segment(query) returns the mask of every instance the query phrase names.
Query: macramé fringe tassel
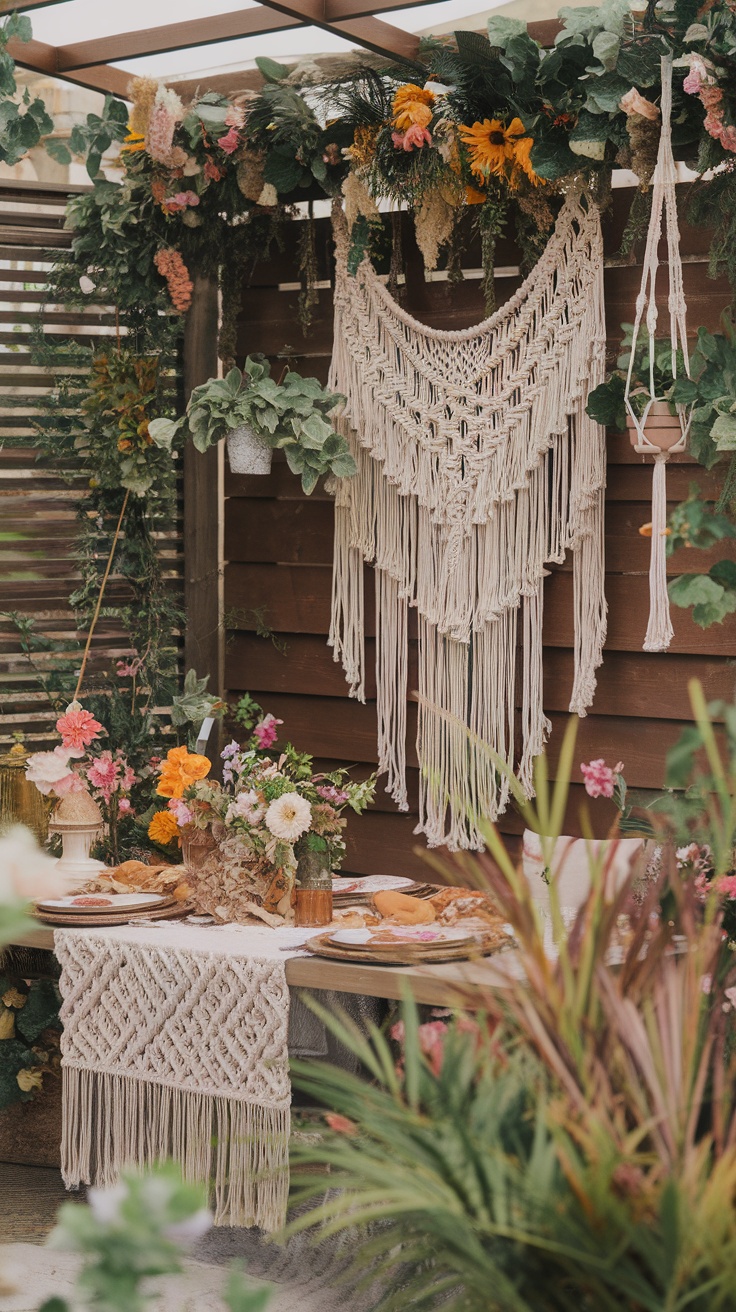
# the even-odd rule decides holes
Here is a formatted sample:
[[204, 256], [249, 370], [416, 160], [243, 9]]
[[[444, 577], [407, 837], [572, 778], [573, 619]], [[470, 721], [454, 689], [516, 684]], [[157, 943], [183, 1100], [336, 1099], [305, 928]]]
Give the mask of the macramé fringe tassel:
[[[506, 808], [510, 789], [499, 759], [531, 794], [534, 757], [542, 751], [550, 727], [543, 710], [542, 647], [542, 587], [548, 564], [573, 556], [576, 670], [570, 708], [583, 715], [593, 696], [606, 630], [603, 541], [604, 433], [584, 412], [589, 391], [604, 377], [603, 255], [599, 216], [593, 204], [569, 197], [542, 259], [517, 294], [483, 325], [455, 333], [431, 329], [415, 321], [394, 300], [366, 261], [352, 278], [347, 271], [347, 236], [340, 216], [336, 224], [337, 267], [334, 347], [329, 386], [347, 397], [346, 412], [335, 420], [349, 444], [359, 472], [336, 486], [332, 618], [329, 642], [344, 668], [352, 696], [365, 699], [363, 562], [374, 564], [376, 585], [376, 669], [379, 766], [400, 809], [406, 809], [406, 700], [409, 660], [409, 607], [418, 613], [418, 756], [420, 768], [419, 826], [430, 847], [481, 848], [483, 824]], [[514, 719], [520, 696], [522, 739], [517, 759]], [[523, 608], [522, 651], [517, 654], [518, 610]]]
[[649, 580], [650, 592], [650, 614], [643, 649], [652, 652], [666, 651], [675, 633], [671, 621], [666, 571], [667, 516], [666, 467], [669, 452], [658, 452], [654, 457], [652, 511], [652, 529]]
[[185, 1179], [192, 1182], [212, 1182], [215, 1225], [260, 1228], [267, 1232], [277, 1232], [284, 1224], [288, 1203], [290, 1110], [254, 1105], [242, 1101], [184, 1091], [139, 1079], [65, 1066], [63, 1072], [62, 1174], [66, 1187], [73, 1190], [84, 1184], [105, 1187], [115, 1184], [124, 1169], [143, 1169], [169, 1157], [180, 1163]]

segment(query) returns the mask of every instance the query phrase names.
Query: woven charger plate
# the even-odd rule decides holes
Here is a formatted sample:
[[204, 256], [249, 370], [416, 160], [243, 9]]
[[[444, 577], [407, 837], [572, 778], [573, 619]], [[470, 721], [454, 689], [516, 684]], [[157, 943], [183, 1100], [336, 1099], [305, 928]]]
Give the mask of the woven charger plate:
[[76, 927], [81, 928], [123, 925], [132, 920], [138, 921], [143, 919], [153, 921], [165, 919], [178, 919], [193, 912], [195, 907], [190, 903], [180, 903], [173, 900], [168, 904], [149, 910], [132, 908], [126, 912], [122, 911], [105, 914], [102, 910], [99, 915], [92, 915], [88, 913], [83, 916], [63, 913], [43, 913], [37, 910], [33, 913], [34, 918], [46, 924], [62, 927]]
[[305, 944], [306, 949], [315, 954], [333, 959], [363, 964], [398, 965], [417, 965], [466, 960], [489, 955], [511, 944], [510, 936], [502, 930], [491, 931], [480, 939], [476, 939], [470, 944], [449, 942], [441, 947], [431, 943], [411, 942], [383, 945], [379, 948], [371, 949], [369, 945], [338, 945], [331, 942], [332, 931], [309, 939]]

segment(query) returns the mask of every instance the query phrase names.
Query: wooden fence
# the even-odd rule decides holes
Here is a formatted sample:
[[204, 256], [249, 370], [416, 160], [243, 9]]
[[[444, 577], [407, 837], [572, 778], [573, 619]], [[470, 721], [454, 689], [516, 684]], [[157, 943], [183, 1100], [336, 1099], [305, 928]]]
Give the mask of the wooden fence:
[[[68, 599], [80, 580], [76, 555], [80, 502], [87, 490], [90, 473], [74, 456], [39, 460], [38, 424], [48, 423], [48, 412], [41, 403], [54, 393], [55, 372], [60, 366], [72, 378], [84, 368], [77, 362], [39, 363], [39, 351], [33, 340], [40, 330], [45, 342], [95, 344], [115, 335], [115, 309], [94, 302], [73, 311], [49, 298], [47, 286], [54, 254], [70, 247], [72, 234], [64, 230], [64, 210], [70, 193], [80, 190], [65, 185], [14, 184], [0, 186], [0, 533], [12, 537], [0, 542], [0, 744], [11, 743], [13, 732], [20, 731], [28, 745], [41, 746], [52, 740], [54, 714], [23, 652], [18, 627], [9, 613], [14, 612], [34, 621], [37, 634], [71, 649], [65, 654], [37, 650], [33, 660], [54, 690], [59, 678], [53, 674], [60, 661], [69, 664], [75, 645], [84, 642]], [[92, 677], [130, 649], [115, 607], [128, 599], [129, 591], [113, 570], [106, 595], [106, 615], [96, 629], [89, 668]], [[172, 586], [179, 587], [182, 573], [181, 517], [157, 525], [156, 539]], [[74, 405], [73, 384], [68, 397]]]
[[[324, 762], [356, 763], [358, 774], [370, 771], [376, 760], [376, 720], [372, 686], [365, 706], [349, 699], [342, 673], [325, 641], [329, 625], [333, 512], [330, 498], [319, 488], [307, 499], [284, 463], [276, 463], [270, 478], [225, 476], [225, 686], [230, 697], [246, 689], [284, 721], [284, 735]], [[623, 760], [628, 784], [644, 790], [662, 787], [665, 754], [689, 716], [687, 680], [698, 675], [711, 698], [733, 696], [734, 621], [702, 631], [685, 612], [673, 608], [675, 638], [668, 654], [648, 654], [641, 650], [647, 619], [649, 541], [637, 531], [651, 516], [651, 464], [633, 452], [625, 435], [609, 435], [606, 537], [609, 634], [594, 707], [579, 726], [578, 760], [603, 757], [611, 764]], [[297, 224], [287, 225], [283, 251], [258, 267], [243, 293], [238, 353], [262, 350], [279, 366], [287, 359], [300, 371], [326, 380], [332, 341], [332, 293], [328, 284], [319, 288], [319, 307], [306, 339], [298, 324]], [[381, 787], [372, 813], [349, 825], [347, 869], [355, 873], [420, 873], [425, 868], [416, 849], [424, 841], [415, 837], [417, 782], [416, 758], [410, 741], [410, 815], [399, 814]], [[456, 286], [440, 279], [426, 282], [408, 221], [403, 230], [406, 271], [405, 304], [415, 316], [437, 328], [462, 328], [483, 318], [477, 243], [470, 243], [463, 258], [467, 279]], [[572, 679], [572, 572], [568, 562], [550, 572], [545, 595], [545, 706], [554, 727], [549, 748], [553, 763], [564, 725]], [[616, 259], [631, 193], [618, 191], [605, 219], [607, 324], [611, 354], [615, 356], [622, 322], [631, 321], [640, 279], [639, 263]], [[683, 226], [685, 283], [692, 334], [702, 324], [714, 329], [731, 296], [726, 282], [707, 279], [708, 232]], [[669, 467], [668, 492], [673, 504], [685, 497], [692, 479], [711, 492], [716, 481], [681, 455]], [[502, 242], [498, 254], [498, 298], [502, 301], [518, 287], [518, 254], [511, 240]], [[667, 563], [670, 574], [699, 571], [724, 554], [680, 551]], [[320, 276], [327, 284], [332, 272], [329, 221], [317, 221]], [[607, 803], [592, 806], [595, 828], [604, 833], [614, 813]], [[571, 793], [569, 831], [574, 833], [584, 789], [577, 782]], [[520, 831], [519, 817], [509, 811], [501, 826], [509, 835]], [[410, 740], [417, 707], [409, 705]], [[366, 570], [367, 588], [372, 596], [371, 570]]]

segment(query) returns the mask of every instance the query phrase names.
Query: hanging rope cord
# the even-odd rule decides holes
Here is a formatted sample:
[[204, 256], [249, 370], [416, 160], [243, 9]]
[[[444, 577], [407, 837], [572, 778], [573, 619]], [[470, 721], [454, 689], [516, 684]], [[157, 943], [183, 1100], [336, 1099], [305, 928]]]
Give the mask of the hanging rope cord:
[[[677, 406], [681, 435], [677, 442], [664, 450], [646, 436], [645, 426], [653, 405], [666, 399], [657, 396], [655, 378], [656, 331], [658, 320], [656, 281], [659, 264], [658, 252], [664, 216], [668, 256], [671, 368], [674, 379], [678, 373], [678, 353], [682, 352], [685, 374], [689, 376], [689, 356], [687, 339], [686, 314], [676, 194], [677, 173], [671, 142], [672, 76], [672, 54], [661, 57], [662, 96], [661, 101], [662, 128], [653, 184], [653, 201], [643, 266], [642, 281], [636, 304], [636, 313], [624, 396], [626, 409], [634, 424], [637, 435], [636, 452], [654, 457], [652, 505], [652, 533], [649, 577], [650, 595], [650, 613], [643, 650], [663, 651], [668, 648], [674, 634], [670, 616], [666, 571], [666, 539], [667, 519], [666, 464], [671, 454], [685, 450], [690, 423], [690, 408]], [[649, 342], [649, 398], [641, 415], [637, 414], [631, 400], [637, 343], [645, 316]]]
[[92, 641], [101, 610], [106, 587], [111, 570], [130, 496], [130, 490], [127, 489], [125, 495], [118, 519], [100, 588], [94, 613], [89, 628], [73, 701], [77, 700], [81, 691]]

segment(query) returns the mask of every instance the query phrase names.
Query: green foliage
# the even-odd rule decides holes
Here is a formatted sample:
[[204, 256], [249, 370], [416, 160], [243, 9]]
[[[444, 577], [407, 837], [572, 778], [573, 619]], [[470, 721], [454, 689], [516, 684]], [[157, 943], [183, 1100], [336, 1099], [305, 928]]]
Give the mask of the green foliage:
[[[680, 400], [680, 396], [674, 397], [674, 388], [690, 381], [683, 377], [685, 371], [683, 353], [677, 352], [676, 367], [673, 371], [671, 341], [663, 339], [656, 340], [653, 358], [650, 353], [648, 336], [644, 331], [638, 338], [632, 371], [630, 391], [630, 403], [637, 414], [641, 416], [647, 402], [652, 398]], [[624, 323], [621, 350], [614, 369], [607, 380], [589, 394], [586, 410], [589, 416], [598, 422], [619, 432], [626, 429], [625, 387], [631, 357], [634, 325]]]
[[727, 312], [722, 317], [722, 332], [714, 334], [702, 327], [698, 331], [697, 345], [691, 360], [690, 377], [679, 377], [672, 390], [672, 399], [680, 404], [693, 405], [689, 445], [691, 453], [702, 466], [709, 469], [721, 458], [722, 454], [736, 450], [736, 326], [731, 313]]
[[237, 724], [241, 726], [250, 733], [258, 721], [263, 718], [263, 708], [246, 692], [241, 696], [234, 709], [234, 718]]
[[[502, 990], [487, 990], [468, 981], [459, 989], [478, 1021], [461, 1018], [438, 1037], [439, 1021], [422, 1027], [413, 1004], [405, 1001], [401, 1061], [375, 1026], [366, 1037], [350, 1020], [317, 1013], [358, 1059], [372, 1082], [320, 1065], [296, 1063], [296, 1083], [338, 1115], [319, 1143], [296, 1146], [298, 1201], [318, 1205], [295, 1219], [291, 1230], [318, 1228], [322, 1238], [356, 1227], [354, 1275], [379, 1287], [375, 1312], [412, 1308], [470, 1312], [567, 1312], [571, 1307], [606, 1312], [627, 1308], [663, 1312], [728, 1312], [736, 1271], [736, 1222], [729, 1201], [736, 1182], [734, 1063], [722, 1070], [732, 964], [722, 951], [720, 915], [711, 901], [703, 913], [671, 862], [642, 906], [606, 889], [610, 856], [590, 854], [591, 891], [572, 928], [562, 922], [556, 878], [548, 886], [557, 958], [545, 953], [541, 913], [522, 870], [516, 870], [496, 829], [487, 827], [488, 856], [458, 855], [447, 873], [453, 881], [483, 886], [515, 933], [520, 969]], [[519, 794], [521, 812], [551, 852], [564, 819], [576, 732], [571, 725], [563, 741], [555, 786], [548, 785], [545, 758], [536, 762], [536, 806]], [[694, 709], [707, 751], [712, 730], [694, 691]], [[672, 937], [684, 933], [689, 951], [673, 955]], [[631, 931], [620, 941], [617, 929], [625, 907]], [[703, 993], [703, 976], [711, 978], [711, 995]], [[325, 1200], [325, 1165], [329, 1170], [330, 1193]]]
[[341, 478], [355, 474], [355, 465], [346, 441], [324, 418], [345, 399], [325, 391], [315, 378], [303, 378], [294, 371], [287, 371], [281, 384], [270, 377], [270, 365], [263, 355], [247, 357], [244, 372], [235, 367], [222, 379], [212, 379], [193, 390], [184, 416], [176, 422], [165, 419], [155, 420], [150, 429], [154, 442], [168, 445], [180, 430], [187, 430], [197, 450], [203, 451], [242, 425], [251, 426], [271, 447], [284, 450], [290, 469], [301, 476], [303, 490], [308, 494], [312, 492], [320, 476], [328, 472]]
[[171, 714], [171, 721], [174, 728], [190, 727], [189, 738], [195, 742], [204, 720], [209, 717], [222, 717], [228, 705], [218, 697], [206, 691], [210, 676], [208, 675], [200, 679], [194, 669], [190, 669], [185, 676], [182, 690], [172, 699]]
[[59, 1020], [60, 997], [55, 984], [49, 980], [24, 981], [18, 978], [0, 977], [0, 1110], [19, 1102], [29, 1101], [43, 1085], [43, 1077], [51, 1071], [59, 1078], [58, 1038], [61, 1028]]
[[[63, 1204], [49, 1242], [51, 1248], [79, 1253], [83, 1259], [74, 1306], [81, 1300], [98, 1312], [143, 1312], [152, 1306], [157, 1292], [152, 1280], [183, 1271], [182, 1247], [197, 1240], [211, 1225], [204, 1188], [183, 1182], [180, 1169], [169, 1163], [144, 1176], [124, 1175], [121, 1183], [112, 1189], [91, 1191], [89, 1205]], [[223, 1297], [229, 1312], [265, 1312], [271, 1291], [265, 1286], [248, 1286], [238, 1268], [230, 1271]], [[45, 1302], [38, 1312], [73, 1312], [69, 1302], [57, 1297]]]

